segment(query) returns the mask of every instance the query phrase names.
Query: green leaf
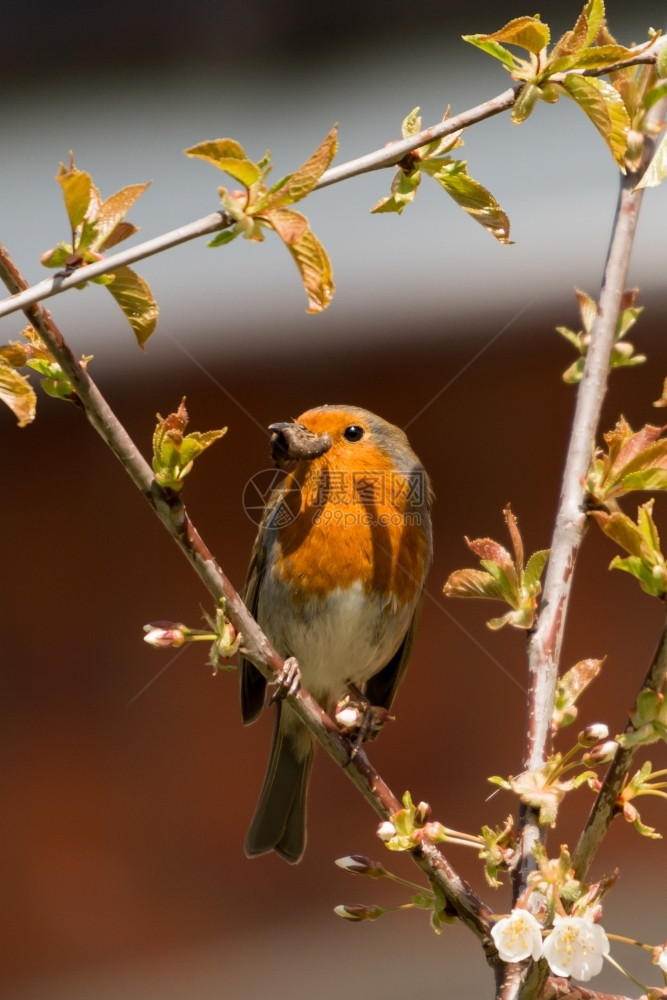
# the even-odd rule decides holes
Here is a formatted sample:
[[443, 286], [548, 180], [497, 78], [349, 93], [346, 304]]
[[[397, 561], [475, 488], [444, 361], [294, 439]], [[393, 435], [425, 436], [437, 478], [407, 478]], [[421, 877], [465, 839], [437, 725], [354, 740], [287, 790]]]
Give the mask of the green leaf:
[[27, 378], [17, 371], [3, 359], [0, 359], [0, 401], [6, 404], [16, 417], [19, 427], [24, 427], [35, 419], [36, 405], [36, 395]]
[[242, 146], [234, 140], [226, 138], [204, 141], [185, 150], [186, 155], [203, 159], [224, 171], [248, 188], [262, 179], [262, 172], [259, 166], [252, 161], [248, 159]]
[[159, 310], [149, 286], [145, 280], [128, 267], [120, 267], [113, 272], [113, 281], [106, 286], [128, 320], [135, 334], [138, 343], [141, 348], [156, 328]]
[[184, 430], [189, 422], [184, 397], [177, 411], [166, 418], [157, 415], [158, 422], [153, 435], [153, 460], [152, 465], [156, 481], [165, 489], [175, 492], [181, 491], [184, 479], [192, 470], [195, 459], [214, 442], [225, 435], [227, 428], [205, 432], [193, 432], [186, 435]]
[[414, 169], [409, 171], [399, 167], [392, 180], [391, 187], [392, 194], [379, 200], [370, 211], [373, 214], [391, 212], [401, 214], [405, 207], [414, 200], [421, 180], [421, 171], [418, 158], [414, 157], [414, 161], [416, 165]]
[[550, 554], [550, 549], [538, 550], [529, 557], [523, 576], [523, 586], [527, 589], [531, 589], [538, 585], [543, 571]]
[[215, 247], [224, 245], [230, 242], [238, 236], [240, 231], [233, 229], [228, 229], [223, 231], [206, 244], [210, 247]]
[[635, 190], [650, 187], [656, 187], [660, 185], [667, 175], [667, 133], [664, 133], [658, 144], [653, 156]]
[[667, 564], [660, 548], [660, 540], [658, 530], [652, 515], [654, 503], [653, 498], [638, 508], [637, 524], [633, 522], [626, 514], [616, 511], [611, 514], [599, 511], [592, 511], [591, 515], [597, 522], [605, 534], [630, 554], [624, 558], [617, 556], [611, 562], [609, 569], [618, 569], [633, 575], [639, 582], [642, 589], [652, 596], [664, 597], [667, 592]]
[[511, 72], [520, 65], [520, 61], [508, 50], [498, 42], [494, 40], [492, 36], [481, 34], [462, 35], [463, 40], [475, 46], [498, 60]]
[[518, 95], [511, 112], [510, 118], [513, 124], [520, 125], [530, 116], [541, 93], [540, 89], [535, 83], [526, 82]]
[[433, 177], [467, 214], [482, 226], [501, 243], [508, 244], [512, 242], [509, 237], [510, 225], [508, 217], [491, 193], [478, 182], [468, 175], [466, 161], [455, 161], [442, 164], [437, 159], [431, 160], [427, 159], [422, 162], [422, 169]]
[[617, 90], [610, 84], [598, 78], [568, 74], [562, 82], [562, 87], [579, 105], [601, 134], [617, 163], [623, 168], [631, 122], [623, 101]]
[[61, 163], [56, 179], [62, 188], [67, 214], [72, 230], [77, 229], [83, 222], [89, 207], [93, 185], [90, 174], [78, 170], [72, 162], [69, 168]]
[[553, 74], [574, 69], [586, 69], [603, 68], [636, 56], [636, 50], [632, 50], [620, 45], [602, 45], [586, 49], [554, 60], [549, 62], [549, 73]]
[[68, 262], [72, 255], [72, 248], [68, 245], [61, 244], [56, 247], [44, 253], [40, 258], [40, 262], [43, 266], [53, 268], [57, 267], [62, 268], [66, 267]]
[[420, 107], [416, 107], [409, 113], [403, 121], [401, 130], [403, 138], [408, 138], [418, 133], [421, 129]]

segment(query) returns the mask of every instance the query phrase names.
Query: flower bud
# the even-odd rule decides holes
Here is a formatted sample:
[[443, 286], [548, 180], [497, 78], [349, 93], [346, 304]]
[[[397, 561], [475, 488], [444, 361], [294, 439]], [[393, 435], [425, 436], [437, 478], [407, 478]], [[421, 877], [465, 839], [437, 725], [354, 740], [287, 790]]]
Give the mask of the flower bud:
[[596, 766], [608, 763], [613, 759], [618, 748], [618, 744], [613, 740], [608, 740], [591, 748], [588, 752], [583, 755], [582, 760], [586, 766]]
[[365, 856], [359, 855], [350, 855], [336, 860], [335, 864], [348, 872], [375, 877], [380, 877], [386, 874], [384, 867], [378, 862], [373, 861]]
[[416, 806], [414, 816], [414, 822], [415, 826], [422, 827], [429, 821], [431, 813], [431, 808], [429, 804], [422, 801]]
[[608, 739], [609, 735], [608, 727], [602, 723], [596, 723], [588, 726], [578, 734], [578, 744], [583, 747], [592, 747], [596, 744]]
[[384, 914], [382, 908], [375, 906], [369, 906], [362, 904], [340, 904], [334, 908], [334, 912], [339, 916], [351, 921], [373, 920]]
[[377, 834], [379, 838], [385, 842], [387, 842], [393, 838], [396, 834], [396, 826], [390, 821], [387, 820], [380, 823], [377, 829]]
[[144, 626], [144, 641], [156, 648], [173, 647], [180, 647], [186, 640], [186, 634], [183, 626], [170, 623], [156, 623]]

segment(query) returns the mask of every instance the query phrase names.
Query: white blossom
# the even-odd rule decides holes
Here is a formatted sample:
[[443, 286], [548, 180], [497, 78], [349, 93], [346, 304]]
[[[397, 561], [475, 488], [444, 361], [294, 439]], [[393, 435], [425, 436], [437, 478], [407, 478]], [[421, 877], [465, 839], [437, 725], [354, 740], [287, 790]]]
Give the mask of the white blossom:
[[663, 973], [667, 976], [667, 945], [659, 952], [656, 963]]
[[501, 918], [493, 927], [491, 933], [501, 960], [505, 962], [518, 962], [530, 957], [536, 960], [542, 955], [542, 946], [541, 926], [534, 916], [525, 909], [515, 908], [508, 917]]
[[569, 917], [556, 917], [553, 930], [544, 943], [543, 953], [553, 973], [565, 977], [571, 976], [581, 981], [588, 981], [602, 970], [604, 959], [610, 949], [608, 938], [602, 926], [584, 917]]

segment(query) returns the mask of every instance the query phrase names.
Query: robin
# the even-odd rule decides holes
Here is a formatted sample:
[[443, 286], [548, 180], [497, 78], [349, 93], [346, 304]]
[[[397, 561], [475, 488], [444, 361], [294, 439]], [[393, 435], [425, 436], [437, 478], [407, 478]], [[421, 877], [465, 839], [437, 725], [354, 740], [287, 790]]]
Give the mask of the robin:
[[[350, 690], [363, 695], [367, 705], [389, 710], [411, 652], [425, 578], [432, 555], [431, 507], [432, 493], [429, 479], [401, 429], [359, 407], [338, 405], [313, 408], [291, 422], [271, 424], [271, 454], [275, 465], [287, 474], [268, 500], [253, 550], [245, 588], [245, 602], [276, 650], [284, 659], [296, 658], [305, 688], [329, 714]], [[253, 856], [273, 850], [293, 864], [302, 858], [306, 840], [306, 794], [315, 745], [314, 738], [285, 701], [279, 700], [269, 761], [263, 788], [245, 843], [246, 855]], [[240, 660], [242, 717], [246, 725], [256, 719], [265, 702], [266, 680], [250, 661]]]

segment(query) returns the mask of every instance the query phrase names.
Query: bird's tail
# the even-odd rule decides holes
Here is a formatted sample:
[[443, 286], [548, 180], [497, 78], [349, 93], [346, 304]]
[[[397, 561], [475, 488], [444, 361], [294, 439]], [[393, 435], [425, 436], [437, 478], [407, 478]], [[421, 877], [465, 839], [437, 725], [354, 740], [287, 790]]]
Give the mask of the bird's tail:
[[278, 709], [268, 766], [260, 798], [245, 841], [245, 851], [247, 856], [254, 856], [274, 850], [290, 863], [297, 863], [303, 855], [306, 841], [306, 796], [315, 743], [300, 723], [296, 727], [292, 719], [287, 720], [283, 705], [278, 705]]

